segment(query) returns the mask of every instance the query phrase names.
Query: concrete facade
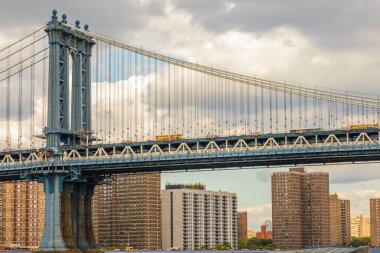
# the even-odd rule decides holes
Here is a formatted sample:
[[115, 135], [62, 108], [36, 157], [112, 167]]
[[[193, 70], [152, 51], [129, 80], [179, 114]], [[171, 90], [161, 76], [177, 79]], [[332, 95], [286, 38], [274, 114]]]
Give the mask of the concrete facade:
[[233, 248], [237, 248], [238, 231], [237, 218], [237, 198], [235, 193], [209, 191], [198, 189], [179, 188], [177, 189], [167, 189], [162, 191], [162, 208], [163, 212], [162, 219], [162, 249], [166, 250], [173, 247], [177, 247], [182, 250], [194, 250], [204, 248], [211, 248], [218, 244], [229, 242]]

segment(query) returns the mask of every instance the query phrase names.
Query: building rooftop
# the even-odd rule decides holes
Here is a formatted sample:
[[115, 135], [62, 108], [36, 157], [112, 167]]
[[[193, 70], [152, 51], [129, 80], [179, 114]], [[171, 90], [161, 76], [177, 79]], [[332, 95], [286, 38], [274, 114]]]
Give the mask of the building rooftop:
[[206, 190], [206, 185], [200, 183], [186, 184], [174, 184], [168, 183], [167, 185], [166, 183], [165, 189], [191, 189]]

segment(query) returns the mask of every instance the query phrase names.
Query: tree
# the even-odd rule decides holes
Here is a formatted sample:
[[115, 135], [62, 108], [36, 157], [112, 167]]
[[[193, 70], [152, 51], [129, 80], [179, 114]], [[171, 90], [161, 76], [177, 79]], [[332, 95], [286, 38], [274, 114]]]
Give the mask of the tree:
[[370, 243], [370, 237], [352, 237], [351, 240], [351, 246], [356, 247], [369, 245]]

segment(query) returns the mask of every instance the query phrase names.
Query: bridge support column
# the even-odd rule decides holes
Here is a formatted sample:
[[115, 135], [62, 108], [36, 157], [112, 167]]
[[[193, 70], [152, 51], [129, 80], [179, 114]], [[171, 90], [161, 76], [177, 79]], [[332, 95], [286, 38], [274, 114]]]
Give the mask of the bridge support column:
[[44, 185], [45, 197], [45, 218], [44, 229], [39, 251], [72, 251], [76, 252], [83, 251], [95, 251], [96, 245], [93, 234], [92, 215], [92, 198], [95, 185], [84, 180], [72, 180], [69, 173], [65, 174], [49, 174], [42, 177]]
[[59, 174], [50, 174], [43, 177], [44, 190], [45, 194], [45, 215], [43, 236], [41, 240], [40, 247], [41, 250], [54, 251], [65, 250], [66, 246], [62, 237], [61, 230], [61, 199], [63, 175]]

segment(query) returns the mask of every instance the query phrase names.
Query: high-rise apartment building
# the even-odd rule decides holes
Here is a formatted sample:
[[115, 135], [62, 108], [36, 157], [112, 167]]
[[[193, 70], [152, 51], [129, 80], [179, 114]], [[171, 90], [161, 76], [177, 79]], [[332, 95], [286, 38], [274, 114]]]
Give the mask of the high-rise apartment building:
[[166, 189], [162, 191], [162, 241], [163, 251], [170, 248], [177, 247], [182, 250], [194, 250], [204, 248], [211, 248], [216, 245], [228, 242], [232, 247], [236, 249], [238, 236], [237, 213], [237, 198], [235, 193], [231, 193], [220, 191], [208, 191], [201, 185], [198, 184], [194, 185], [167, 185]]
[[348, 200], [340, 199], [341, 211], [341, 224], [342, 230], [342, 244], [347, 246], [351, 244], [351, 219], [350, 204], [350, 200]]
[[305, 172], [304, 168], [293, 168], [286, 172], [276, 172], [272, 174], [272, 205], [273, 239], [276, 246], [282, 249], [298, 249], [304, 247], [308, 247], [325, 246], [330, 244], [329, 205], [329, 177], [328, 173], [322, 172]]
[[380, 198], [371, 198], [370, 201], [370, 213], [371, 233], [371, 246], [374, 247], [380, 247]]
[[144, 173], [142, 174], [124, 174], [114, 176], [111, 184], [102, 185], [96, 187], [94, 197], [94, 234], [99, 246], [106, 247], [116, 247], [121, 249], [127, 246], [132, 246], [139, 249], [156, 250], [161, 249], [161, 204], [160, 173]]
[[0, 185], [0, 193], [1, 203], [0, 207], [1, 223], [1, 243], [5, 248], [18, 247], [28, 249], [33, 249], [38, 248], [42, 236], [44, 224], [44, 194], [42, 184], [35, 182], [2, 182]]
[[351, 236], [354, 237], [370, 237], [371, 235], [371, 228], [370, 219], [368, 218], [363, 217], [362, 214], [361, 215], [351, 219]]
[[334, 194], [329, 196], [330, 210], [330, 237], [331, 245], [341, 245], [342, 243], [342, 232], [341, 211], [341, 207], [339, 199], [337, 194]]
[[247, 211], [243, 211], [245, 212], [238, 212], [238, 240], [245, 241], [248, 239], [247, 236], [248, 229], [247, 224]]
[[337, 194], [329, 195], [330, 209], [330, 241], [331, 241], [330, 245], [349, 245], [350, 243], [351, 231], [350, 233], [351, 228], [350, 221], [350, 200], [345, 200], [339, 199]]

